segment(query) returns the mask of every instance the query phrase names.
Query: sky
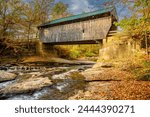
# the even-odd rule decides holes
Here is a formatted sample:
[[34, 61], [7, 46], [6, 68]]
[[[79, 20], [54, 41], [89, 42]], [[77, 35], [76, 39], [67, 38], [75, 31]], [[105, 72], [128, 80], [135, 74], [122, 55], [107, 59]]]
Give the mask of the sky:
[[[102, 9], [102, 5], [109, 1], [113, 1], [111, 0], [54, 0], [56, 3], [60, 1], [68, 5], [69, 8], [68, 9], [69, 12], [73, 14], [80, 14], [84, 12], [89, 12], [100, 9], [101, 7]], [[122, 18], [131, 16], [131, 13], [130, 12], [126, 7], [119, 4], [120, 5], [116, 4], [115, 3], [117, 13], [119, 20], [124, 19]], [[24, 0], [27, 1], [31, 1], [29, 0]]]
[[[68, 4], [69, 8], [68, 7], [69, 12], [71, 12], [73, 14], [79, 14], [84, 12], [88, 12], [100, 9], [101, 7], [102, 9], [102, 5], [109, 1], [113, 1], [111, 0], [54, 0], [57, 2], [61, 1], [62, 2], [66, 4]], [[130, 12], [129, 11], [127, 8], [120, 5], [116, 5], [116, 8], [119, 19], [124, 19], [122, 18], [130, 16]]]
[[107, 0], [56, 0], [56, 2], [60, 1], [65, 3], [69, 5], [69, 11], [75, 14], [81, 13], [84, 12], [89, 12], [97, 9], [98, 5], [105, 3], [103, 2], [105, 1], [109, 1]]

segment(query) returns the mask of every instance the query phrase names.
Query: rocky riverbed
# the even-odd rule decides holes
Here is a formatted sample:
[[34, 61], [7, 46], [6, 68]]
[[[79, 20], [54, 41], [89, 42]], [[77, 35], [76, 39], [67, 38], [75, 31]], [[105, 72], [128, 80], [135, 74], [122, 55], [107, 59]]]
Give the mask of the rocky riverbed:
[[[100, 62], [95, 64], [95, 66], [93, 62], [85, 62], [80, 62], [74, 63], [68, 64], [70, 63], [58, 64], [43, 63], [15, 64], [8, 64], [0, 66], [0, 99], [11, 100], [69, 100], [98, 100], [131, 99], [129, 100], [136, 99], [150, 99], [150, 81], [142, 81], [143, 78], [148, 80], [150, 75], [149, 68], [144, 73], [144, 75], [140, 76], [142, 79], [136, 79], [133, 73], [126, 67], [119, 67], [114, 63], [102, 63]], [[134, 66], [138, 69], [144, 69], [138, 66]]]
[[[41, 100], [39, 99], [49, 100], [64, 99], [75, 100], [88, 99], [86, 100], [93, 99], [100, 100], [108, 99], [112, 96], [110, 96], [110, 91], [109, 86], [113, 83], [110, 81], [116, 79], [118, 82], [120, 77], [116, 75], [111, 75], [115, 73], [109, 71], [113, 70], [112, 65], [105, 65], [103, 64], [98, 66], [93, 64], [87, 65], [70, 65], [58, 67], [53, 67], [48, 65], [41, 66], [41, 64], [37, 66], [37, 63], [36, 66], [13, 66], [9, 65], [3, 66], [3, 70], [0, 71], [1, 72], [1, 76], [0, 76], [3, 81], [1, 79], [0, 88], [0, 99], [15, 100]], [[108, 73], [105, 72], [107, 71]]]
[[86, 83], [84, 79], [85, 79], [83, 75], [81, 75], [81, 72], [93, 66], [93, 63], [92, 63], [85, 65], [69, 65], [65, 66], [65, 65], [54, 67], [47, 65], [38, 65], [33, 66], [33, 62], [32, 65], [30, 62], [30, 65], [14, 65], [16, 64], [10, 65], [6, 65], [0, 66], [0, 99], [13, 100], [35, 100], [33, 99], [38, 100], [43, 99], [47, 100], [62, 99], [67, 99], [80, 89], [84, 89]]

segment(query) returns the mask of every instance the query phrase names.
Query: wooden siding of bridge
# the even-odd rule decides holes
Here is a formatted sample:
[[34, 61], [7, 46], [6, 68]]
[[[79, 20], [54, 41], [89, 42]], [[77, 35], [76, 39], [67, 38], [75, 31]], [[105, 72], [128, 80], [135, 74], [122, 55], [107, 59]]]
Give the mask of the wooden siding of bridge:
[[50, 43], [54, 44], [59, 43], [75, 43], [90, 42], [91, 39], [91, 42], [100, 40], [106, 38], [107, 35], [112, 25], [112, 16], [105, 16], [107, 17], [103, 17], [95, 19], [90, 19], [86, 21], [83, 21], [66, 24], [62, 25], [54, 26], [55, 27], [41, 28], [40, 31], [40, 38], [43, 43]]

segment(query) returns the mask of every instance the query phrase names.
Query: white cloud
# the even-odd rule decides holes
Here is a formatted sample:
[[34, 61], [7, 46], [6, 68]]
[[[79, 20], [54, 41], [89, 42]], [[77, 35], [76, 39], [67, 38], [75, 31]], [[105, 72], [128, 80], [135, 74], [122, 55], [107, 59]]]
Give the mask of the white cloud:
[[94, 6], [88, 3], [90, 2], [87, 0], [71, 0], [71, 3], [69, 9], [72, 13], [77, 14], [84, 12], [89, 12], [94, 10]]

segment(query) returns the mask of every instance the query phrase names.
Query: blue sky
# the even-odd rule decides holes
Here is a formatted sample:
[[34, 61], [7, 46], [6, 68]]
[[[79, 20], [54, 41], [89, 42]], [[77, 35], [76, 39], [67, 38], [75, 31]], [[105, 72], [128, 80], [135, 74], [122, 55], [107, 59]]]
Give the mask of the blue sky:
[[[88, 12], [100, 9], [101, 7], [102, 9], [102, 5], [107, 2], [109, 1], [113, 1], [111, 0], [55, 0], [55, 2], [59, 2], [60, 1], [66, 4], [68, 4], [69, 9], [68, 7], [69, 12], [71, 12], [73, 14], [79, 14], [84, 12]], [[119, 19], [121, 19], [125, 17], [129, 17], [131, 14], [129, 10], [125, 7], [119, 4], [120, 5], [116, 5], [116, 8]], [[31, 1], [29, 0], [24, 0], [27, 1]]]
[[60, 2], [58, 1], [64, 2], [64, 3], [69, 5], [69, 11], [75, 14], [76, 14], [84, 12], [89, 12], [97, 9], [101, 7], [99, 6], [105, 2], [110, 1], [112, 0], [56, 0], [56, 2]]
[[[64, 4], [68, 4], [69, 8], [68, 9], [71, 13], [75, 14], [79, 14], [84, 12], [88, 12], [100, 9], [102, 7], [102, 3], [103, 4], [109, 1], [113, 1], [111, 0], [56, 0], [54, 1], [58, 2], [60, 1], [66, 3]], [[116, 4], [117, 12], [119, 19], [121, 19], [126, 16], [126, 17], [130, 16], [130, 12], [127, 8], [122, 6], [123, 5], [117, 5]]]

